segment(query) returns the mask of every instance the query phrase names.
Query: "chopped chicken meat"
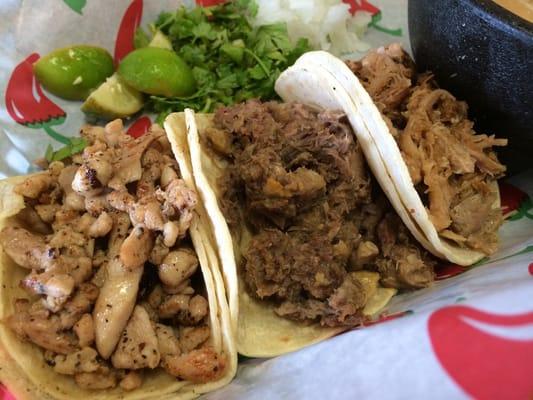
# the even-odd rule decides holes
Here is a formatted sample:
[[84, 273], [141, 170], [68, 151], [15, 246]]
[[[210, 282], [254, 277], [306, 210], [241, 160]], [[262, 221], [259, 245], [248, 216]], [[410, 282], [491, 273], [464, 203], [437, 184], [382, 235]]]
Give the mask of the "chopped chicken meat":
[[158, 366], [160, 361], [160, 356], [157, 337], [154, 328], [147, 312], [142, 306], [136, 306], [128, 323], [122, 335], [115, 351], [111, 359], [114, 367], [120, 369], [130, 369], [134, 370], [144, 368], [148, 368], [152, 369]]
[[190, 277], [196, 270], [198, 266], [198, 260], [194, 252], [189, 249], [183, 248], [185, 249], [179, 249], [168, 253], [159, 266], [158, 273], [160, 279], [166, 286], [177, 286]]
[[24, 311], [12, 315], [6, 318], [6, 324], [19, 336], [28, 340], [45, 349], [61, 354], [68, 354], [74, 351], [76, 347], [76, 343], [75, 338], [71, 334], [63, 332], [59, 317], [55, 316], [50, 316], [41, 312]]
[[104, 359], [109, 359], [118, 342], [130, 316], [135, 306], [139, 284], [143, 271], [143, 266], [132, 269], [126, 268], [117, 257], [109, 261], [107, 265], [107, 277], [97, 299], [93, 313], [95, 328], [95, 341], [97, 350]]
[[66, 355], [57, 355], [54, 360], [54, 370], [59, 373], [68, 375], [72, 375], [83, 372], [94, 372], [98, 370], [99, 366], [97, 360], [98, 354], [95, 349], [88, 347], [84, 347], [80, 350]]
[[168, 326], [158, 323], [155, 328], [157, 336], [159, 349], [163, 363], [167, 357], [172, 356], [180, 355], [181, 353], [180, 342], [176, 336], [172, 328]]
[[[208, 301], [191, 287], [191, 278], [197, 285], [198, 260], [186, 236], [197, 200], [196, 193], [187, 187], [179, 175], [179, 167], [171, 152], [171, 147], [160, 126], [154, 125], [147, 134], [135, 139], [125, 134], [120, 119], [109, 123], [105, 128], [90, 126], [83, 127], [81, 134], [89, 143], [82, 153], [73, 156], [66, 162], [52, 162], [44, 173], [32, 175], [16, 186], [15, 192], [24, 197], [26, 207], [16, 216], [17, 224], [9, 225], [0, 230], [0, 244], [9, 257], [28, 272], [19, 283], [34, 299], [15, 299], [15, 312], [3, 321], [17, 336], [40, 347], [44, 352], [44, 359], [57, 373], [72, 376], [77, 385], [85, 389], [100, 390], [118, 387], [127, 392], [142, 386], [142, 370], [169, 366], [180, 373], [185, 380], [187, 376], [198, 382], [217, 378], [219, 374], [202, 370], [211, 366], [222, 369], [224, 365], [215, 352], [197, 353], [183, 359], [184, 365], [180, 365], [182, 353], [176, 332], [181, 324], [190, 328], [181, 332], [186, 351], [195, 350], [209, 339], [210, 331], [205, 324], [208, 313]], [[155, 283], [143, 277], [146, 267], [153, 268]], [[176, 328], [158, 323], [163, 317]]]
[[111, 230], [113, 226], [113, 219], [108, 213], [104, 211], [98, 217], [91, 225], [88, 232], [90, 237], [103, 237], [107, 235]]
[[128, 372], [125, 377], [121, 380], [119, 384], [121, 388], [127, 391], [130, 391], [139, 388], [142, 384], [142, 379], [141, 375], [137, 372], [133, 371]]
[[207, 341], [210, 336], [210, 331], [209, 327], [204, 325], [205, 326], [191, 327], [184, 327], [180, 328], [179, 335], [179, 343], [182, 351], [185, 353], [189, 352], [197, 348], [201, 345]]
[[91, 314], [84, 314], [74, 325], [73, 329], [76, 334], [78, 338], [79, 346], [83, 347], [91, 345], [94, 341], [95, 336], [93, 319]]
[[132, 269], [142, 267], [149, 258], [153, 247], [153, 240], [151, 231], [142, 225], [136, 225], [131, 231], [128, 237], [124, 241], [120, 249], [120, 260], [125, 268]]
[[51, 187], [54, 182], [52, 174], [47, 171], [47, 172], [40, 173], [32, 175], [16, 186], [15, 191], [16, 193], [28, 198], [33, 199], [37, 199], [41, 193]]
[[162, 364], [164, 368], [169, 374], [188, 381], [196, 383], [201, 383], [211, 381], [217, 378], [223, 372], [225, 365], [225, 360], [222, 356], [215, 352], [212, 347], [204, 347], [185, 354], [177, 356], [170, 356], [165, 359]]
[[24, 268], [40, 270], [46, 268], [55, 264], [55, 260], [58, 256], [58, 252], [53, 248], [46, 244], [44, 237], [33, 234], [22, 228], [7, 226], [0, 231], [0, 241], [5, 252], [19, 265]]

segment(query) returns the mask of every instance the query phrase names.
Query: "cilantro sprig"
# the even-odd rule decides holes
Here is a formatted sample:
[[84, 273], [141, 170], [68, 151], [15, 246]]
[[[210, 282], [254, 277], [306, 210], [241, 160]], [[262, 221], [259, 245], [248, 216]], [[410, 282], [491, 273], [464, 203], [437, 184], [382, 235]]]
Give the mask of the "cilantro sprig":
[[[311, 49], [307, 39], [301, 39], [294, 45], [289, 41], [286, 24], [282, 23], [261, 26], [257, 28], [252, 27], [250, 21], [257, 14], [257, 4], [252, 0], [234, 0], [214, 7], [187, 9], [183, 7], [172, 13], [166, 12], [162, 13], [155, 22], [154, 27], [169, 37], [176, 52], [192, 69], [198, 90], [192, 95], [187, 97], [172, 97], [150, 96], [146, 108], [159, 114], [159, 120], [174, 111], [180, 111], [188, 107], [200, 112], [211, 112], [219, 105], [228, 105], [253, 98], [269, 100], [277, 97], [274, 88], [274, 83], [281, 72], [293, 63], [302, 54]], [[136, 42], [140, 47], [147, 41], [145, 32], [139, 31], [136, 36]]]
[[54, 151], [51, 145], [49, 144], [46, 149], [45, 155], [45, 159], [49, 162], [55, 161], [59, 161], [81, 152], [88, 144], [87, 140], [84, 138], [73, 137], [69, 139], [70, 143], [59, 149]]

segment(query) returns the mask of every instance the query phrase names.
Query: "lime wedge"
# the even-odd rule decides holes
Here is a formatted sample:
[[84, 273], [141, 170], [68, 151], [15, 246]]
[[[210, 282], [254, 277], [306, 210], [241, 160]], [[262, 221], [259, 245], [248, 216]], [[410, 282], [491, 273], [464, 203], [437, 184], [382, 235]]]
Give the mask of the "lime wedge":
[[152, 39], [148, 45], [150, 47], [157, 47], [172, 50], [172, 45], [168, 37], [159, 30], [157, 30], [154, 35]]
[[129, 86], [115, 73], [97, 88], [87, 99], [80, 109], [86, 113], [91, 114], [108, 119], [123, 118], [130, 116], [138, 111], [142, 108], [144, 103], [143, 96], [140, 92]]

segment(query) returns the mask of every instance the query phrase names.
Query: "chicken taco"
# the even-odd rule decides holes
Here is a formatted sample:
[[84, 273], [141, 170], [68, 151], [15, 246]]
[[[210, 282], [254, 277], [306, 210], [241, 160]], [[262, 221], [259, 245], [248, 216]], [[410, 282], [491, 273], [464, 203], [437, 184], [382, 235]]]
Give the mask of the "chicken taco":
[[88, 144], [83, 152], [63, 161], [52, 161], [43, 172], [0, 181], [0, 235], [1, 257], [0, 281], [2, 286], [0, 305], [0, 379], [18, 399], [161, 399], [192, 398], [230, 382], [236, 371], [236, 353], [224, 287], [209, 223], [193, 182], [176, 143], [156, 124], [147, 133], [135, 139], [125, 134], [120, 119], [104, 127], [86, 126], [80, 132]]
[[[311, 97], [302, 96], [298, 102], [262, 102], [255, 100], [218, 109], [215, 114], [196, 114], [190, 110], [167, 117], [165, 128], [183, 142], [188, 142], [194, 179], [212, 225], [212, 231], [217, 244], [239, 353], [247, 356], [266, 357], [285, 353], [322, 340], [370, 320], [380, 312], [398, 291], [427, 287], [433, 280], [435, 259], [410, 233], [375, 180], [365, 159], [363, 149], [366, 145], [356, 137], [335, 91], [322, 90], [324, 81], [304, 81]], [[303, 82], [296, 77], [287, 80], [288, 90], [301, 90]]]
[[297, 75], [301, 82], [326, 76], [331, 87], [326, 90], [335, 90], [342, 101], [358, 139], [368, 144], [363, 149], [381, 186], [405, 224], [424, 247], [437, 256], [461, 265], [470, 265], [495, 252], [498, 247], [498, 229], [503, 222], [497, 181], [507, 169], [498, 160], [494, 150], [498, 146], [506, 146], [507, 140], [476, 133], [467, 114], [467, 105], [439, 87], [430, 73], [418, 73], [412, 60], [399, 45], [394, 44], [371, 52], [361, 60], [344, 62], [325, 52], [308, 52], [278, 79], [276, 89], [281, 97], [288, 101], [320, 98], [316, 94], [291, 88]]

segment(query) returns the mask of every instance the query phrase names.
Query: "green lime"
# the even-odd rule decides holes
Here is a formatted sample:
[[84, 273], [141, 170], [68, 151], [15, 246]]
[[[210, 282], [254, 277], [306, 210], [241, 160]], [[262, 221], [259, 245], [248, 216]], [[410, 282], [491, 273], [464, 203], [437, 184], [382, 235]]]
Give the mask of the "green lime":
[[144, 103], [142, 94], [128, 85], [115, 73], [97, 88], [87, 99], [83, 104], [81, 108], [84, 112], [109, 119], [128, 117], [141, 109]]
[[114, 70], [113, 60], [110, 54], [104, 49], [98, 47], [85, 45], [76, 45], [74, 46], [58, 49], [41, 58], [34, 64], [33, 69], [38, 80], [47, 90], [56, 95], [63, 98], [73, 100], [83, 100], [108, 77], [113, 74]]
[[153, 47], [162, 48], [170, 50], [173, 50], [172, 45], [168, 37], [159, 30], [157, 30], [154, 35], [152, 39], [148, 45], [148, 47]]
[[176, 53], [171, 50], [155, 47], [145, 47], [133, 51], [126, 56], [119, 65], [118, 73], [129, 85], [138, 90], [145, 93], [170, 97], [191, 95], [195, 90], [196, 84], [191, 70], [187, 65]]

